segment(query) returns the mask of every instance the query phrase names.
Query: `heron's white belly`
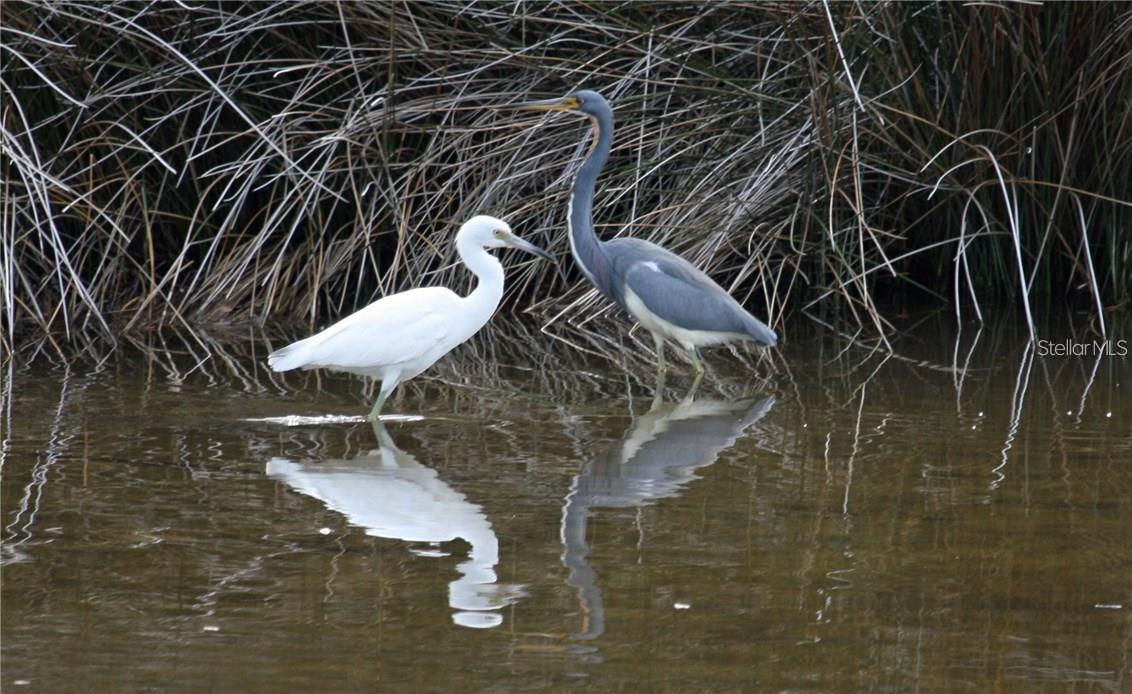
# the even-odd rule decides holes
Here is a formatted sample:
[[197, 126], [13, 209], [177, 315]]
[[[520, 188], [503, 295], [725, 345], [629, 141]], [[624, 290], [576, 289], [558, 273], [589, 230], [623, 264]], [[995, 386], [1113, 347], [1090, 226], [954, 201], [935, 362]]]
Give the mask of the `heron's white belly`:
[[625, 287], [625, 299], [628, 310], [642, 326], [651, 332], [676, 341], [687, 349], [743, 339], [750, 339], [745, 335], [736, 333], [698, 330], [691, 330], [679, 327], [653, 313], [637, 295], [630, 288]]

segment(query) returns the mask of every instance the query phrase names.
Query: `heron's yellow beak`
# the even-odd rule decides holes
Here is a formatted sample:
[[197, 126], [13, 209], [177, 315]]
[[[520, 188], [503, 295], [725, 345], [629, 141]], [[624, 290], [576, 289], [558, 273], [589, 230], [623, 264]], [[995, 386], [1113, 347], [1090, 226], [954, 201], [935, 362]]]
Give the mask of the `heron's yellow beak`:
[[576, 109], [581, 105], [581, 101], [577, 97], [568, 96], [544, 100], [530, 101], [493, 107], [499, 110], [526, 110], [549, 111], [567, 111]]

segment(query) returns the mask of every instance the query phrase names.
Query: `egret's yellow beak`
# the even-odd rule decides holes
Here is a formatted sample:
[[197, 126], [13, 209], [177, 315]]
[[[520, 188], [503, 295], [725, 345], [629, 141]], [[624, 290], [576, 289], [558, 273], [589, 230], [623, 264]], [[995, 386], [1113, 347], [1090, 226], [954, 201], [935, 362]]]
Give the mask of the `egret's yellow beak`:
[[498, 110], [526, 110], [549, 111], [567, 111], [577, 109], [581, 104], [580, 99], [570, 96], [556, 98], [524, 102], [493, 107]]

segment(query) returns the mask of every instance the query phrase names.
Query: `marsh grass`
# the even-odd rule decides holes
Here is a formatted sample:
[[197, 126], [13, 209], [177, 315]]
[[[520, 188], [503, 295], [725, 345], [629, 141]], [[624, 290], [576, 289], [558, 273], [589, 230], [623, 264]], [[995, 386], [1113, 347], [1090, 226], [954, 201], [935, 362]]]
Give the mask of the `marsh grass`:
[[571, 175], [589, 146], [582, 119], [495, 113], [488, 106], [585, 87], [600, 89], [614, 104], [618, 127], [613, 154], [599, 185], [595, 214], [601, 236], [631, 235], [659, 242], [700, 265], [756, 313], [776, 324], [791, 310], [813, 311], [884, 340], [892, 327], [886, 312], [894, 297], [950, 303], [958, 320], [1000, 320], [989, 309], [1005, 305], [1034, 332], [1041, 331], [1039, 305], [1066, 304], [1088, 307], [1097, 333], [1132, 294], [1132, 182], [1132, 8], [1125, 4], [706, 4], [434, 2], [424, 3], [23, 3], [0, 4], [3, 65], [2, 294], [5, 351], [27, 336], [48, 335], [59, 342], [117, 337], [149, 326], [291, 321], [315, 328], [384, 294], [431, 282], [467, 288], [450, 240], [459, 222], [477, 212], [505, 216], [519, 232], [562, 256], [561, 266], [509, 258], [508, 307], [535, 314], [547, 333], [598, 352], [615, 337], [589, 329], [610, 314], [569, 263], [563, 224]]

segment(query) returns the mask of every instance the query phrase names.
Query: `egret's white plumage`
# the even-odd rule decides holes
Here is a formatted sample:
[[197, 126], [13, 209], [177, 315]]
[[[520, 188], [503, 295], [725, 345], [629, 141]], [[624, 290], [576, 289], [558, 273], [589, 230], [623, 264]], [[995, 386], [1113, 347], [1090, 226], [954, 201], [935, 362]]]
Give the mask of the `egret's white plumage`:
[[385, 400], [396, 385], [421, 373], [455, 347], [472, 337], [492, 316], [502, 297], [504, 286], [504, 271], [499, 261], [486, 252], [486, 248], [513, 247], [550, 259], [546, 252], [514, 235], [506, 223], [493, 217], [481, 215], [468, 220], [457, 233], [456, 244], [460, 258], [478, 280], [477, 288], [464, 298], [444, 287], [419, 288], [382, 298], [310, 337], [273, 352], [267, 359], [272, 370], [324, 368], [370, 376], [383, 382], [370, 418], [376, 419]]

